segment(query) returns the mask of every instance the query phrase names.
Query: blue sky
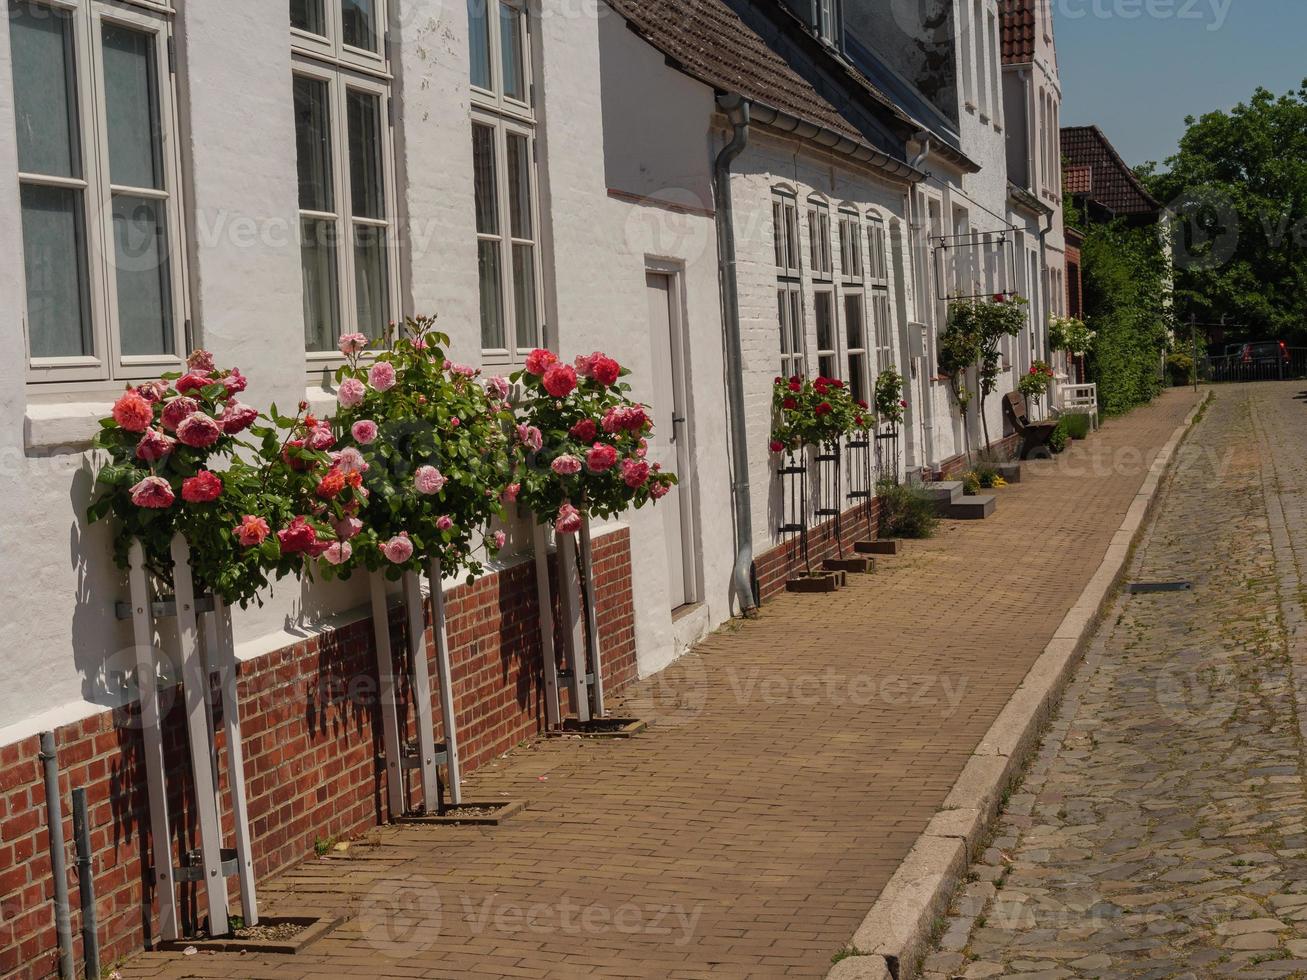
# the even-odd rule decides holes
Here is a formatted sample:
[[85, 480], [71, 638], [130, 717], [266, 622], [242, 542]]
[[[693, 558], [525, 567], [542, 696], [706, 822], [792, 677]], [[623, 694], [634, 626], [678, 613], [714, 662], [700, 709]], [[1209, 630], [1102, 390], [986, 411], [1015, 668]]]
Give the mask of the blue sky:
[[1099, 124], [1130, 165], [1171, 156], [1184, 129], [1184, 116], [1234, 107], [1261, 85], [1279, 94], [1297, 88], [1307, 74], [1307, 0], [1052, 0], [1063, 94], [1062, 125]]

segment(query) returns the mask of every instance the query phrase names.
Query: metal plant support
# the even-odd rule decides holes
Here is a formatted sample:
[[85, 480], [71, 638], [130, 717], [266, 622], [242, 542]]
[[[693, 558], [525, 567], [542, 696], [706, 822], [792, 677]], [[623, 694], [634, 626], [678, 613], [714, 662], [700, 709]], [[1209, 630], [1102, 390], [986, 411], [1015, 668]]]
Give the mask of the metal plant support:
[[[229, 934], [227, 878], [238, 877], [244, 924], [256, 925], [258, 916], [245, 786], [235, 659], [230, 612], [220, 597], [195, 597], [188, 544], [179, 532], [171, 541], [174, 599], [158, 601], [152, 599], [142, 543], [134, 539], [129, 550], [130, 606], [119, 605], [118, 617], [133, 620], [138, 692], [150, 812], [154, 880], [158, 891], [162, 939], [170, 941], [180, 938], [176, 888], [182, 882], [202, 883], [211, 936], [220, 937]], [[200, 829], [200, 847], [173, 864], [154, 630], [157, 619], [175, 618], [184, 697], [195, 815]], [[219, 676], [219, 691], [227, 760], [227, 781], [232, 803], [234, 848], [223, 847], [218, 758], [209, 678], [215, 670]]]
[[832, 518], [832, 529], [837, 547], [837, 555], [842, 558], [844, 554], [842, 527], [841, 491], [842, 487], [842, 449], [840, 441], [836, 440], [820, 448], [815, 458], [817, 465], [817, 505], [813, 515], [819, 518]]
[[849, 439], [846, 445], [850, 460], [851, 487], [847, 499], [857, 505], [861, 505], [870, 530], [874, 533], [875, 529], [871, 522], [876, 480], [879, 469], [880, 443], [875, 445], [876, 463], [873, 467], [873, 432], [867, 431]]
[[899, 481], [899, 425], [892, 424], [887, 430], [875, 432], [875, 482], [890, 481], [897, 485]]
[[433, 629], [435, 636], [444, 742], [436, 742], [429, 669], [425, 639], [425, 610], [419, 574], [407, 571], [402, 580], [403, 598], [407, 619], [407, 682], [414, 709], [417, 735], [413, 743], [401, 739], [401, 732], [407, 729], [399, 696], [389, 629], [389, 604], [385, 575], [375, 571], [371, 577], [371, 596], [380, 689], [388, 800], [392, 819], [410, 812], [407, 772], [414, 769], [419, 771], [422, 811], [430, 816], [439, 813], [442, 807], [438, 766], [447, 767], [450, 802], [456, 805], [461, 803], [461, 782], [457, 751], [456, 719], [454, 714], [440, 562], [433, 559], [429, 568]]
[[779, 534], [791, 540], [795, 534], [799, 537], [801, 557], [806, 571], [811, 573], [808, 543], [807, 502], [807, 467], [805, 463], [796, 461], [793, 452], [788, 452], [783, 466], [778, 469], [778, 477], [781, 482], [784, 518], [778, 529]]
[[534, 544], [545, 693], [546, 723], [552, 729], [563, 723], [559, 686], [560, 679], [568, 683], [571, 704], [579, 722], [588, 722], [605, 714], [602, 668], [602, 652], [597, 623], [597, 592], [589, 514], [583, 512], [581, 530], [576, 534], [556, 534], [557, 565], [566, 667], [559, 669], [554, 642], [553, 596], [548, 565], [549, 543], [548, 528], [539, 522], [535, 526]]

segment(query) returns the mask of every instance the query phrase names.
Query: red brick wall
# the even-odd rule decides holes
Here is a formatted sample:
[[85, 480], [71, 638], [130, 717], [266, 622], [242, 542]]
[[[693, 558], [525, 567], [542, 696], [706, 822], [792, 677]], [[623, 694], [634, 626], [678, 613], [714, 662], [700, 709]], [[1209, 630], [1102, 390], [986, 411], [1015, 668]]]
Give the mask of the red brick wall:
[[[814, 570], [819, 569], [823, 559], [841, 556], [840, 543], [843, 544], [843, 557], [856, 557], [851, 545], [857, 541], [874, 539], [877, 535], [879, 516], [879, 501], [873, 500], [870, 506], [860, 504], [843, 512], [840, 519], [840, 536], [835, 535], [835, 518], [828, 519], [808, 530], [808, 551], [809, 561]], [[755, 557], [755, 570], [760, 600], [766, 602], [785, 590], [786, 581], [805, 570], [799, 536], [794, 535], [779, 545]]]
[[[370, 618], [240, 664], [240, 691], [247, 788], [257, 874], [263, 879], [312, 853], [315, 839], [359, 833], [388, 818], [382, 773], [376, 665]], [[464, 769], [466, 773], [544, 728], [544, 708], [534, 564], [526, 562], [447, 593], [448, 628]], [[71, 789], [87, 788], [103, 963], [146, 946], [158, 932], [141, 853], [148, 846], [148, 803], [139, 732], [132, 707], [102, 713], [56, 731], [65, 824], [72, 870]], [[37, 737], [0, 748], [0, 978], [41, 978], [58, 975], [45, 798]], [[595, 538], [595, 555], [606, 685], [615, 693], [636, 678], [636, 664], [629, 533], [623, 530]], [[172, 774], [186, 776], [189, 768], [179, 690], [168, 690], [164, 726], [166, 766]], [[171, 780], [174, 850], [198, 846], [188, 814], [189, 779]], [[392, 650], [407, 649], [402, 613], [392, 614]], [[76, 873], [69, 875], [79, 969], [81, 961]], [[187, 895], [178, 907], [184, 922], [194, 922], [194, 897]], [[427, 635], [434, 679], [434, 641]], [[225, 777], [225, 749], [220, 745], [220, 764]]]
[[[941, 463], [936, 472], [935, 479], [940, 480], [956, 479], [973, 467], [966, 454], [960, 454]], [[990, 451], [1000, 459], [1007, 460], [1016, 458], [1021, 449], [1021, 437], [1015, 433], [990, 443]]]

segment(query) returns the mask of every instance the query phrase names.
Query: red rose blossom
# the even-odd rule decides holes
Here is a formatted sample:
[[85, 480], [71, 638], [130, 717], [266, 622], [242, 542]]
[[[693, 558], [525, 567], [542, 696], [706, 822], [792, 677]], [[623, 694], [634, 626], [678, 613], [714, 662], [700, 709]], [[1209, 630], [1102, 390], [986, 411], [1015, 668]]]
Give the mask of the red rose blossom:
[[115, 422], [124, 430], [135, 433], [145, 432], [150, 426], [153, 420], [153, 409], [151, 403], [139, 393], [130, 389], [114, 403], [112, 413]]
[[214, 501], [220, 496], [223, 486], [221, 479], [210, 471], [202, 470], [196, 476], [183, 480], [181, 492], [184, 501], [191, 503], [205, 503]]
[[549, 366], [544, 373], [542, 380], [543, 387], [552, 396], [556, 398], [564, 398], [573, 392], [577, 385], [577, 378], [575, 369], [568, 365], [557, 363]]
[[595, 440], [598, 431], [598, 427], [595, 421], [589, 418], [585, 418], [574, 424], [568, 432], [574, 438], [584, 443], [591, 443]]

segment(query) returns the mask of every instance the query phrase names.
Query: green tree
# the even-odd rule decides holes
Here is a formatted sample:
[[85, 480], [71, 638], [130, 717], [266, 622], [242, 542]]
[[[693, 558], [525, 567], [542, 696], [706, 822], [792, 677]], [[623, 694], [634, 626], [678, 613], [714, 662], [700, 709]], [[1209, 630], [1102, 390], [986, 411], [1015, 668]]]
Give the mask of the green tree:
[[1224, 317], [1237, 327], [1229, 332], [1230, 339], [1280, 339], [1307, 346], [1307, 83], [1281, 97], [1259, 87], [1247, 103], [1186, 120], [1187, 130], [1164, 173], [1151, 166], [1139, 169], [1152, 194], [1176, 212], [1173, 233], [1176, 264], [1176, 319], [1182, 323], [1192, 316], [1203, 322], [1218, 322]]

